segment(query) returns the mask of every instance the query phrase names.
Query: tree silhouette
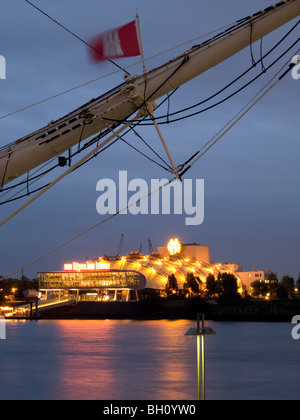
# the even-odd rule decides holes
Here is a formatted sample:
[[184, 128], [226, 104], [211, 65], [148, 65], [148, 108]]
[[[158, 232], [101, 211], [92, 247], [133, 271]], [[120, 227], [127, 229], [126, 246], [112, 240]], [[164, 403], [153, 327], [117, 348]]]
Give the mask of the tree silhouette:
[[186, 280], [183, 287], [184, 287], [185, 292], [189, 294], [190, 295], [196, 295], [200, 293], [200, 287], [199, 283], [192, 272], [188, 272], [190, 273], [187, 273]]
[[206, 288], [208, 295], [209, 298], [211, 298], [215, 296], [216, 292], [216, 282], [215, 278], [213, 274], [209, 274], [206, 279]]
[[225, 273], [219, 273], [218, 276], [216, 288], [216, 293], [217, 293], [219, 297], [226, 298], [235, 298], [240, 297], [239, 293], [238, 292], [238, 283], [237, 279], [233, 274], [224, 272]]
[[259, 281], [261, 280], [257, 280], [251, 283], [252, 292], [252, 295], [255, 297], [263, 296], [264, 297], [266, 296], [269, 290], [268, 285], [264, 282]]
[[176, 278], [174, 274], [168, 276], [168, 280], [165, 286], [165, 291], [168, 297], [176, 293], [178, 293], [178, 283]]
[[291, 299], [294, 297], [295, 289], [295, 283], [294, 278], [291, 277], [287, 275], [283, 276], [280, 283], [286, 290], [289, 298]]

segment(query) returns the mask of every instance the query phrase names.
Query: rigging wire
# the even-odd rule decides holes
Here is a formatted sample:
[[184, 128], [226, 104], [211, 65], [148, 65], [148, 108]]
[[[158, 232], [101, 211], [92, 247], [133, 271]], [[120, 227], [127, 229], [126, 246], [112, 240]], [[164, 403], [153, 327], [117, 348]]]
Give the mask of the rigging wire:
[[[223, 103], [237, 94], [243, 90], [250, 85], [260, 77], [267, 71], [272, 67], [294, 47], [300, 40], [300, 38], [291, 45], [291, 46], [270, 65], [264, 69], [261, 70], [263, 71], [249, 82], [223, 100], [209, 107], [192, 114], [187, 115], [177, 119], [169, 120], [169, 123], [171, 123], [192, 117], [193, 116], [198, 115], [219, 105]], [[267, 53], [261, 59], [261, 60], [270, 54], [274, 49], [278, 47], [285, 38], [300, 24], [300, 19], [287, 34]], [[124, 143], [131, 147], [146, 158], [153, 162], [164, 169], [167, 170], [167, 169], [157, 162], [152, 159], [124, 140], [124, 135], [121, 139]], [[222, 92], [246, 74], [253, 68], [251, 66], [249, 69], [236, 79], [220, 91], [215, 94], [211, 98], [217, 95]], [[193, 108], [199, 104], [189, 107], [184, 110], [175, 112], [171, 114], [168, 111], [168, 116], [177, 114]], [[146, 116], [142, 120], [135, 122], [135, 125], [141, 125], [139, 126], [150, 125], [142, 122], [147, 120]], [[161, 106], [165, 101], [169, 101], [170, 95], [174, 94], [177, 89], [176, 89], [158, 106]], [[8, 201], [1, 202], [0, 205], [5, 204], [11, 201], [16, 201], [14, 200], [6, 200]], [[170, 77], [183, 65], [185, 60], [174, 72]], [[130, 127], [128, 131], [133, 130], [134, 132], [134, 126]], [[41, 190], [39, 189], [31, 192], [31, 194]], [[19, 198], [23, 198], [27, 195], [23, 195]], [[201, 102], [200, 104], [209, 100], [209, 99]], [[164, 161], [165, 164], [170, 168], [168, 164]], [[23, 183], [29, 182], [26, 179]], [[145, 103], [150, 99], [148, 99], [143, 102]], [[155, 119], [164, 118], [162, 117], [158, 117]], [[122, 121], [117, 121], [122, 123], [126, 120]], [[91, 143], [94, 144], [95, 139]], [[48, 169], [47, 173], [51, 171]], [[96, 139], [99, 140], [97, 135]], [[150, 145], [147, 146], [151, 149]], [[58, 166], [57, 164], [53, 169]], [[77, 152], [79, 152], [83, 149], [81, 149]], [[139, 107], [141, 108], [144, 104]], [[158, 89], [162, 88], [160, 86]], [[166, 83], [167, 81], [163, 82]]]
[[132, 130], [137, 137], [155, 154], [169, 169], [172, 169], [170, 165], [153, 149], [137, 131], [136, 131], [133, 126]]
[[137, 149], [137, 148], [126, 141], [123, 136], [120, 136], [120, 140], [130, 147], [134, 150], [136, 151], [150, 161], [154, 163], [163, 169], [168, 171], [168, 169], [164, 166], [148, 156], [144, 153]]
[[[88, 233], [122, 213], [126, 210], [144, 200], [148, 198], [157, 192], [158, 192], [175, 181], [177, 180], [174, 178], [167, 182], [154, 191], [152, 191], [144, 197], [139, 199], [135, 202], [127, 205], [127, 207], [121, 210], [120, 210], [80, 233], [68, 240], [64, 242], [30, 262], [24, 265], [6, 276], [1, 278], [2, 281], [10, 277], [16, 273], [30, 266], [36, 262], [42, 259], [72, 242]], [[243, 109], [248, 108], [239, 117], [237, 121], [228, 128], [226, 132], [227, 132], [245, 115], [261, 100], [262, 100], [269, 91], [279, 83], [282, 79], [291, 69], [296, 64], [290, 64], [288, 69], [272, 84], [272, 82], [285, 67], [289, 62], [289, 60], [280, 70], [265, 86]], [[201, 158], [199, 156], [193, 164]], [[263, 91], [271, 84], [269, 87], [264, 93]], [[220, 138], [213, 143], [215, 144]], [[251, 104], [252, 101], [255, 100], [255, 102]], [[208, 148], [210, 148], [214, 145], [212, 145]], [[260, 95], [261, 91], [263, 93]]]
[[[24, 111], [31, 108], [42, 104], [46, 102], [54, 99], [63, 95], [71, 92], [108, 77], [112, 76], [122, 71], [119, 69], [97, 78], [81, 84], [67, 90], [61, 92], [39, 101], [27, 106], [11, 112], [2, 116], [0, 116], [0, 120], [9, 117], [13, 115]], [[198, 37], [175, 46], [153, 55], [149, 57], [145, 58], [145, 62], [155, 58], [172, 51], [176, 49], [208, 36], [232, 26], [234, 24], [230, 24], [215, 30], [207, 33]], [[136, 62], [123, 68], [126, 70], [142, 63], [142, 59]]]
[[[158, 88], [151, 94], [149, 98], [145, 99], [143, 102], [134, 112], [138, 111], [142, 108], [144, 107], [144, 106], [154, 94], [164, 86], [182, 67], [188, 60], [188, 57], [184, 57], [183, 61], [179, 64], [177, 68], [172, 72], [168, 78], [164, 80]], [[38, 194], [36, 197], [28, 201], [28, 204], [23, 205], [19, 210], [19, 211], [14, 212], [13, 215], [17, 214], [20, 211], [26, 207], [37, 198], [43, 194]], [[125, 125], [130, 126], [136, 121], [137, 117], [134, 117], [134, 119], [130, 121], [126, 119], [123, 120], [125, 121], [120, 121], [119, 124], [125, 123]], [[7, 217], [4, 221], [0, 222], [0, 226], [7, 222], [6, 221], [10, 220], [11, 216]], [[52, 182], [45, 187], [45, 191], [52, 187], [53, 182]], [[141, 119], [143, 120], [138, 121], [138, 124], [141, 124], [142, 122], [146, 117], [146, 116]], [[75, 168], [77, 168], [79, 163], [75, 163]], [[113, 131], [111, 127], [108, 127], [108, 130]], [[160, 105], [164, 103], [166, 99], [165, 98]], [[98, 140], [98, 136], [97, 135], [94, 139]], [[71, 172], [73, 171], [67, 171], [67, 173]], [[102, 120], [105, 121], [104, 117]], [[100, 132], [99, 137], [101, 134]], [[58, 178], [61, 179], [61, 177]]]
[[[183, 110], [172, 113], [169, 112], [169, 107], [168, 105], [167, 122], [168, 124], [177, 121], [183, 120], [199, 114], [211, 109], [223, 103], [237, 94], [243, 90], [259, 78], [263, 74], [279, 61], [283, 56], [299, 42], [300, 37], [295, 43], [280, 56], [269, 66], [267, 68], [263, 68], [261, 73], [254, 78], [238, 90], [224, 99], [209, 107], [192, 114], [187, 115], [180, 118], [175, 119], [171, 120], [169, 118], [170, 115], [175, 115], [179, 113], [184, 112], [202, 104], [221, 93], [237, 81], [239, 80], [253, 68], [253, 66], [248, 69], [232, 82], [226, 86], [221, 90], [207, 99], [203, 101], [198, 104], [194, 105]], [[287, 33], [280, 41], [263, 56], [261, 56], [261, 62], [283, 42], [289, 35], [299, 24], [300, 19]], [[150, 158], [146, 155], [130, 144], [122, 138], [125, 144], [131, 147], [146, 158], [155, 163], [159, 166], [166, 170], [162, 165]], [[139, 121], [134, 124], [139, 125], [148, 125], [146, 122], [146, 124], [141, 121]], [[167, 100], [169, 104], [171, 94], [169, 94], [165, 100], [160, 105]], [[185, 59], [180, 65], [170, 77], [184, 64]], [[77, 152], [81, 152], [80, 143], [79, 144]], [[14, 200], [8, 200], [0, 204], [1, 205]], [[160, 159], [170, 168], [168, 164], [159, 156]], [[146, 99], [140, 108], [146, 103], [150, 99]], [[147, 143], [143, 140], [154, 153], [156, 153]], [[165, 116], [160, 116], [155, 119], [165, 118]], [[21, 183], [28, 183], [28, 179]], [[91, 140], [91, 144], [93, 144], [95, 140]], [[174, 94], [177, 89], [176, 89], [171, 93]], [[27, 195], [23, 195], [19, 197], [22, 198]], [[147, 121], [147, 117], [142, 120]], [[134, 127], [129, 128], [132, 129], [134, 133]], [[59, 165], [55, 165], [53, 169], [57, 167]], [[8, 187], [9, 190], [14, 187]], [[36, 192], [38, 190], [34, 190], [32, 193]], [[97, 141], [100, 139], [96, 136]], [[46, 171], [47, 174], [51, 169]], [[2, 192], [6, 190], [2, 188]], [[123, 123], [125, 121], [118, 121]], [[162, 87], [160, 85], [159, 89]], [[30, 182], [33, 180], [31, 178]]]
[[[175, 70], [171, 73], [167, 79], [163, 81], [159, 87], [146, 99], [145, 98], [143, 102], [134, 112], [138, 111], [145, 106], [147, 106], [147, 103], [155, 93], [161, 89], [181, 68], [188, 60], [188, 56], [184, 56], [183, 60], [182, 61]], [[131, 125], [135, 120], [136, 122], [136, 117], [131, 121], [126, 120], [128, 119], [124, 119], [124, 121], [120, 121], [119, 124], [124, 123], [126, 123], [126, 125]], [[46, 190], [52, 183], [45, 187]], [[29, 200], [28, 204], [29, 203], [30, 203], [34, 200]], [[1, 222], [0, 226], [4, 224], [5, 223]], [[8, 217], [4, 222], [9, 219]], [[24, 206], [20, 207], [24, 209]], [[104, 120], [106, 119], [102, 118], [104, 122]], [[37, 197], [41, 195], [40, 193]], [[77, 167], [77, 163], [75, 166]], [[142, 122], [144, 119], [143, 117]], [[109, 129], [111, 130], [110, 126]], [[161, 102], [164, 103], [164, 102], [165, 101]], [[141, 121], [138, 122], [141, 123]]]
[[[65, 245], [71, 242], [84, 234], [89, 232], [119, 214], [121, 213], [119, 212], [118, 212], [114, 214], [85, 231], [70, 240], [65, 242], [51, 251], [50, 251], [32, 262], [24, 266], [13, 273], [12, 273], [5, 277], [1, 278], [4, 279], [15, 273], [19, 271], [23, 268], [25, 268], [37, 261], [46, 256]], [[253, 104], [249, 110], [254, 106], [280, 81], [285, 74], [290, 70], [291, 66], [290, 67], [290, 68], [271, 86], [269, 88], [261, 97], [257, 99], [257, 101]], [[161, 189], [168, 185], [175, 180], [175, 179], [171, 181], [159, 188]], [[142, 199], [140, 199], [135, 203], [130, 204], [133, 205], [138, 204], [136, 203]], [[153, 194], [155, 192], [152, 192], [146, 196], [149, 197], [149, 195]], [[246, 114], [244, 112], [244, 114], [242, 116]], [[125, 209], [121, 211], [123, 212]], [[130, 206], [126, 207], [129, 208]], [[27, 1], [29, 0], [24, 0]]]
[[[101, 148], [109, 142], [114, 138], [110, 137], [109, 140], [104, 141], [100, 146], [98, 146], [94, 149], [94, 153], [90, 153], [83, 158], [72, 167], [63, 174], [58, 177], [58, 178], [39, 190], [38, 194], [29, 200], [18, 209], [9, 216], [4, 219], [0, 222], [0, 226], [2, 226], [23, 210], [38, 198], [46, 192], [67, 175], [72, 172], [83, 164], [88, 160]], [[149, 98], [144, 100], [144, 101], [135, 111], [135, 112], [141, 109], [158, 90], [160, 89], [175, 75], [188, 60], [188, 57], [184, 57], [184, 59], [166, 80], [164, 80], [160, 86], [151, 94]], [[119, 135], [126, 127], [130, 127], [136, 120], [138, 117], [138, 113], [132, 121], [127, 121], [124, 127], [120, 129], [116, 134], [110, 126], [108, 129], [120, 138]], [[145, 115], [138, 123], [141, 123], [146, 117]], [[97, 135], [93, 140], [100, 140]], [[162, 105], [166, 99], [160, 104]], [[100, 137], [102, 133], [101, 132], [99, 135]], [[5, 204], [6, 202], [2, 203]]]
[[[17, 197], [15, 196], [26, 189], [26, 186], [7, 200], [2, 202], [0, 202], [0, 206], [6, 204], [10, 203], [28, 196], [40, 191], [44, 188], [48, 187], [51, 183], [47, 183], [41, 187], [31, 191], [29, 193], [21, 195]], [[58, 167], [60, 166], [57, 164], [40, 174], [33, 177], [29, 180], [31, 182], [30, 186], [41, 179], [46, 175]], [[100, 133], [94, 138], [88, 143], [90, 143], [88, 147], [93, 146], [92, 145], [97, 142], [107, 134], [107, 132], [104, 133]], [[113, 142], [105, 147], [100, 151], [89, 159], [84, 164], [91, 160], [93, 158], [97, 156], [115, 143]], [[17, 184], [7, 188], [6, 194], [12, 189], [18, 186], [22, 185], [27, 184], [27, 179]], [[80, 153], [87, 148], [84, 145], [81, 149], [72, 154], [70, 154], [68, 159], [72, 159], [75, 156]], [[83, 165], [82, 163], [78, 168], [74, 168], [74, 171]], [[56, 158], [52, 159], [56, 161]]]
[[[274, 65], [288, 52], [300, 41], [300, 37], [295, 43], [294, 42], [288, 50], [276, 60], [268, 67], [266, 68], [263, 63], [263, 60], [269, 56], [297, 27], [300, 23], [300, 19], [267, 53], [263, 56], [262, 41], [260, 46], [261, 58], [256, 62], [253, 57], [253, 64], [249, 68], [227, 85], [223, 88], [214, 94], [198, 103], [175, 112], [171, 113], [168, 111], [166, 115], [156, 117], [156, 120], [165, 119], [166, 117], [167, 121], [158, 123], [161, 124], [167, 124], [191, 117], [207, 111], [223, 103], [237, 94], [246, 88], [254, 82], [265, 73]], [[254, 68], [256, 67], [258, 63], [262, 63], [262, 69], [261, 73], [240, 89], [225, 98], [221, 101], [215, 104], [196, 113], [187, 115], [187, 116], [177, 119], [169, 120], [170, 116], [178, 115], [179, 114], [195, 108], [204, 104], [222, 93], [245, 76], [247, 74]], [[145, 119], [146, 123], [140, 125], [146, 126], [153, 124], [146, 122], [150, 119]], [[121, 122], [118, 120], [112, 120], [116, 122]]]
[[[201, 110], [194, 113], [189, 114], [185, 116], [170, 120], [169, 123], [172, 123], [184, 120], [198, 115], [214, 108], [224, 103], [248, 87], [257, 80], [263, 75], [278, 62], [282, 58], [294, 47], [299, 43], [300, 39], [300, 36], [297, 41], [294, 42], [292, 46], [288, 48], [285, 52], [270, 65], [267, 67], [258, 75], [249, 82], [239, 89], [232, 94], [228, 96], [222, 100], [206, 108]], [[166, 122], [162, 122], [159, 124], [167, 124]], [[141, 125], [151, 125], [148, 123], [144, 124]], [[184, 113], [184, 110], [180, 111]]]
[[[224, 103], [248, 87], [257, 80], [263, 75], [271, 68], [293, 48], [300, 41], [299, 37], [285, 52], [281, 55], [270, 65], [262, 70], [260, 74], [259, 74], [250, 81], [237, 90], [220, 101], [210, 106], [196, 112], [177, 118], [173, 119], [169, 119], [172, 114], [156, 117], [157, 120], [165, 118], [169, 118], [168, 121], [162, 121], [157, 124], [163, 125], [172, 123], [180, 121], [199, 115], [216, 107]], [[179, 111], [176, 111], [173, 115], [185, 112], [200, 105], [198, 104], [185, 108]], [[141, 124], [141, 126], [150, 126], [149, 118], [146, 122]], [[214, 95], [213, 98], [221, 92], [221, 91]], [[206, 100], [201, 103], [208, 101]]]
[[[141, 119], [137, 121], [132, 121], [132, 123], [129, 127], [127, 131], [121, 136], [118, 136], [121, 141], [128, 133], [132, 131], [154, 154], [167, 166], [165, 167], [164, 167], [160, 164], [147, 156], [126, 141], [123, 141], [130, 147], [131, 147], [146, 158], [165, 170], [169, 172], [172, 168], [170, 166], [145, 140], [135, 129], [135, 127], [139, 126], [147, 117], [147, 115]], [[86, 163], [98, 155], [102, 150], [106, 150], [109, 146], [109, 145], [102, 149], [96, 154], [81, 165], [79, 167], [83, 166]], [[157, 105], [157, 109], [159, 109], [168, 99], [169, 98], [165, 98]], [[177, 90], [176, 88], [173, 92], [169, 93], [169, 97], [171, 97]], [[119, 139], [115, 139], [111, 144], [111, 145], [117, 142], [118, 140]], [[108, 127], [106, 132], [111, 131], [112, 131], [110, 127]], [[77, 167], [75, 170], [78, 169]]]
[[[6, 191], [1, 195], [1, 199], [6, 195], [13, 189], [18, 187], [19, 186], [26, 184], [26, 185], [23, 189], [13, 195], [11, 198], [13, 198], [26, 189], [27, 185], [27, 188], [30, 182], [30, 186], [39, 180], [44, 176], [55, 168], [58, 167], [58, 164], [53, 167], [52, 167], [40, 174], [33, 176], [29, 179], [29, 178], [28, 174], [27, 176], [28, 177], [18, 184], [8, 188], [6, 190], [2, 190], [2, 191]], [[47, 166], [55, 160], [57, 158], [53, 158], [53, 159], [45, 164], [33, 173], [33, 175], [35, 174]], [[0, 205], [2, 204], [4, 203], [0, 203]]]
[[2, 226], [22, 211], [41, 196], [47, 192], [51, 188], [72, 172], [78, 167], [88, 159], [96, 152], [109, 143], [113, 140], [115, 136], [117, 136], [128, 127], [130, 123], [127, 123], [111, 136], [105, 140], [98, 146], [82, 158], [76, 163], [48, 185], [37, 194], [8, 216], [0, 222], [0, 226]]
[[[88, 141], [83, 147], [72, 154], [69, 155], [68, 159], [71, 159], [84, 150], [92, 145], [97, 141], [99, 141], [100, 137], [100, 134], [101, 134], [103, 138], [107, 133], [109, 131], [106, 131], [99, 134], [93, 139]], [[59, 167], [58, 163], [46, 170], [40, 174], [31, 177], [29, 181], [31, 182], [47, 174], [51, 171]], [[1, 189], [1, 192], [5, 192], [6, 193], [1, 196], [2, 197], [9, 191], [19, 186], [24, 185], [27, 181], [26, 179], [18, 183]], [[34, 172], [33, 175], [55, 160], [57, 159], [57, 156], [51, 160]]]
[[[160, 164], [152, 159], [148, 156], [142, 153], [136, 148], [131, 145], [126, 141], [124, 141], [127, 145], [131, 147], [146, 158], [159, 166], [169, 172], [170, 166], [143, 138], [134, 128], [140, 124], [146, 117], [146, 116], [140, 120], [130, 126], [128, 130], [124, 133], [123, 137], [127, 135], [131, 130], [141, 140], [168, 168], [164, 167]], [[29, 185], [31, 185], [53, 170], [60, 166], [57, 162], [57, 164], [48, 169], [40, 174], [34, 176], [29, 179], [28, 178], [18, 183], [0, 190], [5, 192], [2, 194], [1, 198], [5, 196], [8, 192], [17, 187], [25, 184], [28, 185], [28, 181], [32, 183]], [[105, 137], [111, 130], [107, 128], [92, 139], [87, 141], [83, 146], [68, 157], [69, 161], [75, 156], [93, 145], [101, 139]], [[0, 205], [7, 204], [11, 202], [25, 197], [39, 191], [43, 188], [48, 186], [49, 184], [44, 185], [44, 186], [31, 191], [29, 194], [24, 194], [15, 198], [17, 194], [21, 193], [27, 187], [25, 187], [20, 191], [16, 193], [9, 199], [3, 202], [0, 202]], [[82, 164], [75, 168], [74, 171], [78, 169], [84, 165], [104, 151], [117, 142], [118, 139], [116, 139], [96, 153], [86, 161]], [[48, 162], [36, 171], [33, 174], [33, 175], [45, 167], [56, 159], [56, 157], [49, 162]], [[165, 103], [167, 99], [164, 99], [159, 105], [158, 103], [157, 109], [161, 107]], [[168, 95], [170, 97], [174, 94], [177, 89], [176, 89]]]
[[[55, 19], [34, 4], [30, 1], [29, 0], [25, 0], [25, 1], [41, 13], [52, 21], [70, 34], [83, 43], [91, 49], [95, 51], [98, 51], [95, 48], [83, 39], [77, 35], [65, 26], [63, 25]], [[130, 75], [130, 73], [115, 62], [107, 57], [105, 58], [114, 65], [120, 70], [121, 70], [127, 74]]]
[[150, 197], [172, 183], [176, 180], [176, 178], [169, 181], [155, 190], [149, 193], [135, 202], [129, 204], [123, 209], [113, 214], [102, 220], [93, 226], [82, 232], [78, 234], [72, 238], [59, 245], [32, 261], [28, 263], [9, 274], [4, 277], [0, 278], [0, 281], [4, 280], [10, 277], [16, 273], [30, 266], [36, 262], [42, 259], [72, 242], [88, 233], [122, 213], [138, 203]]
[[[179, 174], [182, 176], [198, 161], [219, 141], [232, 128], [269, 92], [272, 88], [276, 86], [295, 65], [294, 63], [290, 64], [290, 61], [287, 61], [273, 77], [249, 102], [241, 111], [237, 114], [210, 140], [195, 153], [184, 165], [185, 166], [193, 160], [194, 161]], [[284, 69], [289, 64], [287, 71], [278, 78], [279, 75]], [[277, 78], [275, 82], [272, 81]], [[300, 50], [298, 50], [297, 55]], [[267, 86], [272, 85], [269, 87]]]
[[[261, 59], [258, 61], [239, 76], [223, 88], [214, 94], [202, 101], [198, 103], [175, 112], [160, 116], [156, 116], [156, 120], [167, 118], [167, 121], [158, 123], [161, 124], [167, 124], [175, 122], [198, 115], [214, 108], [230, 99], [237, 94], [249, 86], [253, 83], [263, 75], [271, 68], [293, 48], [300, 40], [299, 38], [281, 55], [275, 60], [274, 60], [272, 64], [267, 67], [264, 66], [263, 61], [266, 58], [293, 32], [300, 23], [300, 19], [287, 34], [273, 47], [263, 56], [261, 54]], [[222, 100], [204, 109], [192, 114], [179, 118], [170, 120], [170, 117], [183, 113], [200, 106], [213, 99], [222, 93], [234, 84], [241, 79], [253, 69], [260, 61], [262, 64], [262, 72], [242, 87], [233, 93]], [[140, 125], [147, 126], [152, 124], [148, 123], [149, 119], [146, 119], [146, 123]], [[262, 51], [262, 44], [261, 46], [261, 53]]]
[[252, 67], [256, 67], [257, 63], [255, 60], [253, 50], [253, 25], [251, 22], [250, 27], [250, 53], [252, 61]]

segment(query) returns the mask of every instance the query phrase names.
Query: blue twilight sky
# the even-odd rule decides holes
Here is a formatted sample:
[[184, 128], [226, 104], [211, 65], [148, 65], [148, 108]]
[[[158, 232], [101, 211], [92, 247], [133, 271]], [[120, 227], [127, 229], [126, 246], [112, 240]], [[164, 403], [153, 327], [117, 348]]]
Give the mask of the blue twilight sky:
[[[26, 269], [24, 274], [32, 278], [38, 271], [61, 270], [64, 262], [81, 261], [106, 254], [113, 255], [117, 253], [121, 234], [125, 234], [123, 254], [143, 245], [143, 251], [148, 253], [148, 237], [155, 248], [166, 243], [170, 237], [178, 236], [183, 243], [197, 242], [211, 247], [211, 259], [218, 262], [233, 262], [243, 264], [244, 269], [270, 269], [282, 275], [286, 273], [297, 277], [300, 270], [299, 210], [300, 206], [299, 177], [299, 93], [300, 83], [289, 75], [187, 173], [187, 179], [205, 179], [205, 219], [201, 226], [185, 226], [185, 215], [179, 216], [119, 216]], [[0, 52], [7, 60], [7, 79], [1, 81], [0, 117], [66, 90], [115, 71], [113, 64], [95, 65], [89, 61], [86, 46], [56, 25], [23, 0], [2, 0], [2, 11]], [[167, 173], [123, 144], [118, 143], [67, 178], [7, 224], [1, 228], [0, 274], [6, 275], [102, 220], [96, 211], [96, 183], [103, 178], [118, 179], [118, 170], [127, 170], [129, 179], [140, 178], [147, 180], [166, 177]], [[238, 0], [154, 0], [112, 0], [108, 2], [96, 0], [34, 0], [35, 4], [84, 39], [88, 41], [101, 32], [124, 24], [134, 19], [137, 6], [140, 12], [145, 55], [149, 57], [224, 26], [270, 5], [273, 0], [254, 0], [250, 2]], [[297, 50], [296, 46], [289, 55], [249, 88], [217, 108], [195, 117], [161, 128], [177, 165], [186, 160], [230, 120]], [[123, 82], [123, 74], [119, 72], [43, 104], [0, 120], [0, 147], [20, 138], [75, 109], [82, 104]], [[246, 50], [185, 85], [172, 97], [170, 109], [174, 111], [201, 101], [222, 88], [251, 65], [250, 49]], [[147, 62], [148, 69], [162, 64], [196, 43], [192, 42]], [[269, 49], [294, 25], [295, 21], [289, 23], [264, 39], [264, 51]], [[139, 132], [157, 150], [162, 151], [157, 135], [153, 127], [140, 127]], [[265, 64], [269, 64], [299, 37], [299, 28], [268, 59]], [[0, 207], [1, 219], [21, 205], [22, 201]], [[262, 70], [259, 65], [237, 87], [248, 81]], [[137, 57], [118, 61], [123, 67], [138, 61]], [[130, 135], [126, 139], [137, 146], [141, 145], [136, 136]], [[130, 68], [130, 73], [141, 73], [141, 64]], [[259, 58], [259, 44], [254, 45], [254, 55]], [[51, 179], [60, 174], [62, 170], [52, 174]]]

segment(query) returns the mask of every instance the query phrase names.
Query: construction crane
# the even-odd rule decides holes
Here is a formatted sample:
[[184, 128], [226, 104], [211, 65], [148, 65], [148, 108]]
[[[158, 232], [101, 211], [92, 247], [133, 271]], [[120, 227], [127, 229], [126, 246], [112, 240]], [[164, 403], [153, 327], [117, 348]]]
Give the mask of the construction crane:
[[[78, 143], [100, 132], [107, 132], [111, 135], [90, 153], [92, 154], [102, 148], [130, 126], [130, 122], [124, 125], [131, 117], [131, 122], [149, 115], [153, 118], [156, 107], [155, 101], [165, 95], [227, 59], [268, 34], [300, 15], [300, 0], [283, 0], [276, 4], [238, 21], [231, 27], [204, 43], [194, 46], [183, 54], [156, 68], [141, 75], [124, 75], [125, 82], [101, 96], [88, 102], [65, 116], [55, 121], [51, 121], [48, 125], [0, 149], [0, 188], [24, 174], [57, 156], [65, 152]], [[178, 170], [172, 163], [173, 174], [177, 174]], [[87, 154], [86, 161], [91, 156]]]
[[121, 254], [123, 245], [124, 234], [121, 234], [121, 237], [119, 246], [118, 253], [116, 257], [116, 259], [120, 259]]
[[154, 250], [153, 249], [153, 248], [150, 238], [148, 238], [149, 250], [150, 256]]

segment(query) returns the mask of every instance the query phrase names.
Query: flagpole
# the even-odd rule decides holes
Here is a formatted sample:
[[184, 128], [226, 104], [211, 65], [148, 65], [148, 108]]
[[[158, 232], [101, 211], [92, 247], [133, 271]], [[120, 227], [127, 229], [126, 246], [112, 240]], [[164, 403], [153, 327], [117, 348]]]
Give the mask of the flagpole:
[[140, 48], [141, 55], [142, 59], [143, 66], [143, 70], [144, 76], [147, 72], [145, 62], [145, 58], [144, 54], [142, 38], [141, 31], [141, 27], [140, 22], [138, 9], [136, 9], [136, 19], [138, 32], [138, 36]]

